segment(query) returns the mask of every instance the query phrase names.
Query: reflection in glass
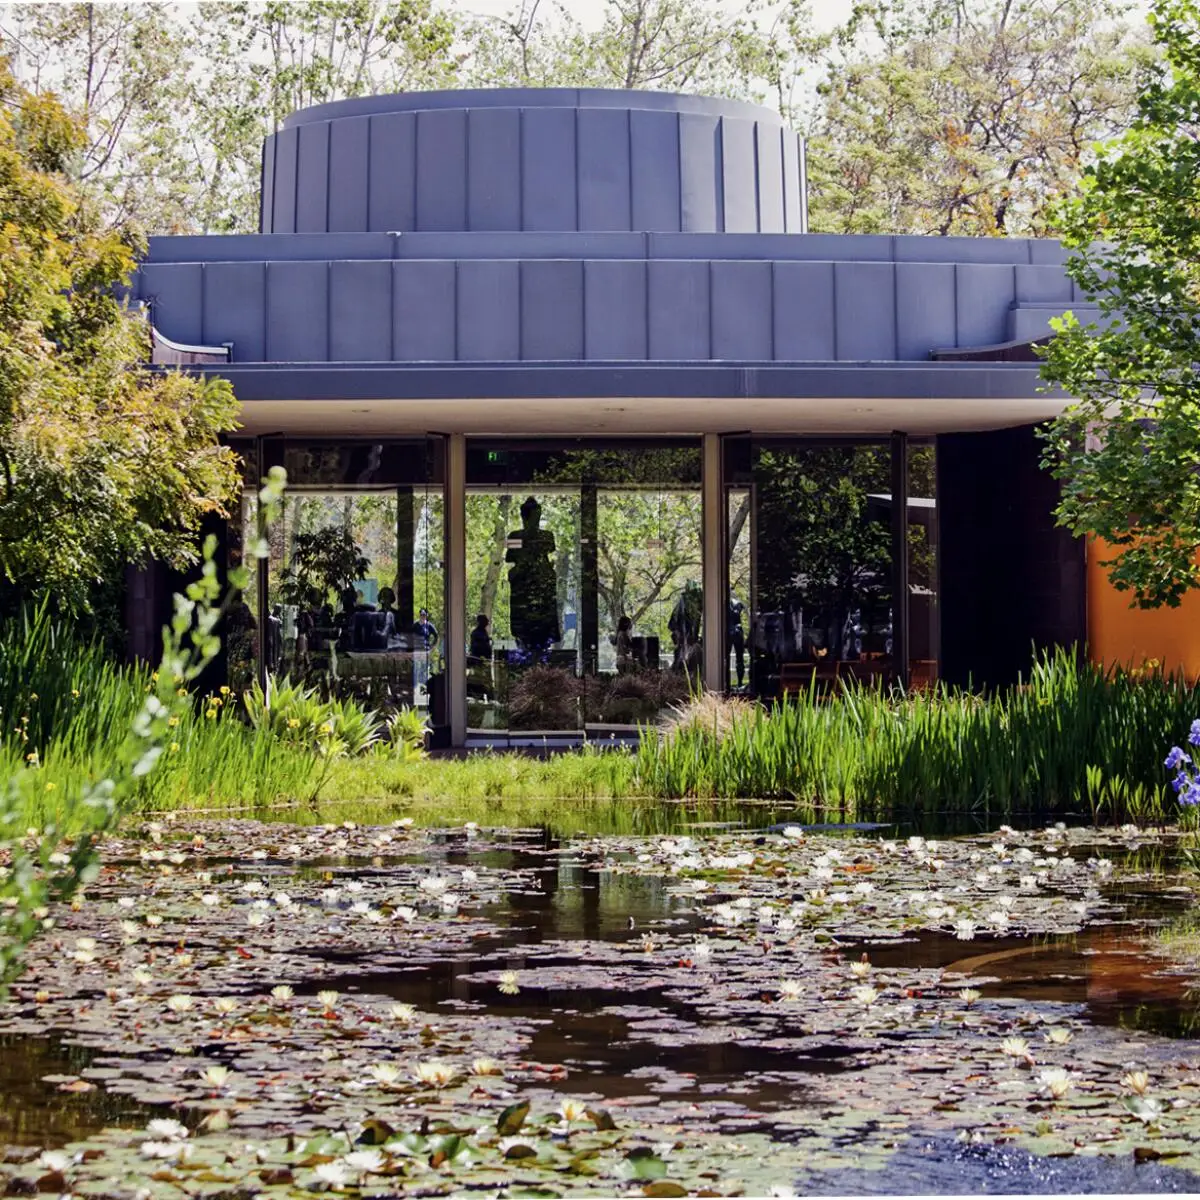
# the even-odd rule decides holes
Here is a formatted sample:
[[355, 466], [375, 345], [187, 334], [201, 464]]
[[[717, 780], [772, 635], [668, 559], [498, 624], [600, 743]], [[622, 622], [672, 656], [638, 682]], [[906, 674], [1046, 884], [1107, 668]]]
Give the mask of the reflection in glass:
[[752, 449], [750, 471], [756, 498], [755, 547], [755, 604], [750, 630], [755, 690], [760, 695], [827, 687], [840, 678], [887, 682], [892, 676], [892, 556], [890, 502], [890, 451], [882, 445], [831, 446], [761, 444]]
[[910, 444], [908, 448], [909, 494], [908, 529], [909, 565], [909, 687], [920, 689], [931, 687], [936, 680], [939, 655], [938, 570], [938, 517], [936, 495], [936, 450], [932, 444]]
[[631, 730], [688, 695], [687, 666], [698, 661], [701, 640], [699, 447], [652, 443], [468, 442], [467, 548], [468, 726], [475, 731]]

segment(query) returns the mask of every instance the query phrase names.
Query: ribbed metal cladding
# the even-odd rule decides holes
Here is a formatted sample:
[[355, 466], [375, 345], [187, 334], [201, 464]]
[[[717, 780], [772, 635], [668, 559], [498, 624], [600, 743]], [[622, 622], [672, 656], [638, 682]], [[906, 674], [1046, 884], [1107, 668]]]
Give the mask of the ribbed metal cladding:
[[262, 230], [271, 233], [440, 232], [603, 232], [794, 233], [803, 231], [803, 155], [799, 137], [768, 109], [719, 99], [617, 91], [503, 89], [484, 92], [432, 92], [337, 102], [296, 113], [264, 145]]

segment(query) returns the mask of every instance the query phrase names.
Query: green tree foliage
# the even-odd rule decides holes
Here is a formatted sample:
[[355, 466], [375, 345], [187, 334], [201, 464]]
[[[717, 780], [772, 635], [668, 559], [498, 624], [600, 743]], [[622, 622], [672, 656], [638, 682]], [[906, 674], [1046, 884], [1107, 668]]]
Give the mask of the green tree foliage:
[[860, 26], [841, 63], [832, 63], [815, 120], [809, 155], [813, 228], [825, 232], [996, 235], [1042, 235], [1054, 232], [1049, 202], [1073, 188], [1093, 142], [1119, 133], [1131, 118], [1138, 68], [1145, 58], [1117, 0], [964, 0], [951, 6], [943, 0], [920, 0], [910, 4], [873, 6], [859, 12]]
[[1114, 586], [1131, 591], [1140, 606], [1176, 605], [1200, 580], [1197, 557], [1200, 541], [1200, 271], [1200, 10], [1194, 0], [1155, 0], [1150, 22], [1164, 61], [1140, 93], [1133, 127], [1086, 169], [1079, 192], [1062, 210], [1071, 277], [1100, 307], [1100, 321], [1085, 328], [1071, 313], [1058, 322], [1056, 336], [1048, 343], [1043, 375], [1078, 399], [1048, 430], [1046, 461], [1063, 485], [1058, 521], [1076, 533], [1097, 536], [1118, 552], [1106, 563]]
[[118, 293], [134, 264], [136, 247], [128, 238], [104, 229], [65, 175], [65, 167], [86, 145], [84, 133], [51, 96], [34, 94], [16, 84], [6, 64], [0, 61], [0, 225], [5, 236], [0, 275], [0, 600], [48, 589], [65, 608], [86, 607], [90, 588], [150, 553], [179, 566], [196, 559], [196, 532], [205, 513], [220, 512], [236, 483], [233, 455], [217, 445], [217, 435], [234, 426], [235, 401], [228, 383], [153, 372], [140, 365], [150, 357], [146, 322], [123, 306]]

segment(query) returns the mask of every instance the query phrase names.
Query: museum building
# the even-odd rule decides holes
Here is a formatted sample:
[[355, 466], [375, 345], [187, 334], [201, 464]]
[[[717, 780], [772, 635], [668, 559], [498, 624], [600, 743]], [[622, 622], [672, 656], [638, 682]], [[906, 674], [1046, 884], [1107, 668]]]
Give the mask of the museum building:
[[[155, 327], [155, 361], [228, 377], [240, 401], [246, 486], [241, 515], [221, 526], [225, 555], [235, 563], [254, 520], [254, 481], [275, 464], [288, 469], [288, 496], [226, 649], [230, 679], [268, 671], [323, 682], [374, 701], [425, 705], [442, 741], [457, 745], [622, 734], [701, 684], [769, 697], [846, 680], [999, 684], [1028, 668], [1034, 648], [1089, 643], [1100, 654], [1141, 652], [1083, 544], [1054, 526], [1055, 482], [1040, 467], [1034, 424], [1060, 411], [1064, 397], [1042, 390], [1032, 345], [1067, 308], [1083, 313], [1055, 241], [809, 234], [803, 142], [772, 111], [740, 102], [660, 93], [555, 89], [431, 92], [344, 100], [295, 112], [264, 145], [259, 235], [155, 237], [132, 285]], [[129, 619], [133, 649], [150, 656], [172, 584], [163, 571], [141, 571], [130, 580]]]

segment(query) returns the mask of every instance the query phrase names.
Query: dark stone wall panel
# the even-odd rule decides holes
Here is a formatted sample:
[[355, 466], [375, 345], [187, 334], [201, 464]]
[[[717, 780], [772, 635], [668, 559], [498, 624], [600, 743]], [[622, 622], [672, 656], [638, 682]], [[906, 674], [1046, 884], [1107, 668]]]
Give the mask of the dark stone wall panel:
[[584, 299], [583, 266], [582, 262], [545, 260], [525, 262], [520, 265], [521, 359], [527, 361], [580, 360], [584, 355]]
[[523, 228], [533, 230], [578, 230], [575, 109], [527, 109], [522, 115]]
[[272, 232], [274, 183], [274, 170], [276, 135], [270, 135], [264, 141], [262, 154], [261, 179], [259, 202], [259, 233], [267, 233]]
[[630, 114], [622, 109], [579, 109], [577, 115], [579, 229], [593, 231], [623, 231], [632, 229], [631, 185]]
[[681, 114], [679, 120], [681, 230], [685, 232], [718, 232], [724, 230], [724, 198], [721, 186], [722, 174], [722, 143], [721, 118], [695, 114]]
[[584, 306], [585, 328], [584, 357], [593, 360], [645, 360], [648, 352], [647, 304], [647, 265], [638, 261], [600, 261], [584, 263]]
[[752, 232], [763, 229], [782, 233], [799, 225], [799, 169], [795, 136], [770, 110], [710, 98], [562, 89], [415, 94], [411, 97], [378, 97], [309, 109], [268, 141], [262, 227], [275, 232], [530, 230]]
[[889, 263], [838, 262], [834, 267], [836, 358], [840, 361], [888, 361], [896, 358], [896, 321], [895, 266]]
[[224, 342], [234, 342], [233, 362], [256, 362], [265, 360], [265, 264], [260, 262], [241, 263], [210, 263], [203, 267], [203, 317], [200, 341], [204, 344], [218, 345]]
[[268, 360], [283, 362], [313, 362], [329, 360], [329, 264], [318, 262], [273, 262], [266, 265], [266, 355]]
[[1056, 481], [1038, 466], [1040, 448], [1031, 425], [987, 433], [940, 436], [937, 450], [939, 534], [941, 563], [942, 676], [952, 683], [985, 687], [1008, 684], [1027, 671], [1035, 649], [1084, 644], [1086, 571], [1083, 543], [1054, 525], [1053, 512], [1058, 496]]
[[271, 230], [277, 233], [295, 232], [296, 210], [296, 198], [298, 187], [298, 130], [283, 130], [275, 135], [275, 149], [272, 198], [273, 202]]
[[516, 262], [479, 260], [459, 262], [457, 298], [458, 359], [470, 361], [513, 361], [521, 358], [520, 317], [520, 264]]
[[833, 361], [836, 356], [834, 311], [834, 267], [833, 263], [778, 262], [773, 265], [774, 323], [774, 357], [780, 361]]
[[468, 118], [468, 225], [471, 231], [518, 230], [522, 228], [521, 157], [521, 113], [515, 109], [479, 109], [470, 111]]
[[709, 289], [709, 262], [670, 261], [648, 263], [648, 298], [649, 353], [651, 359], [661, 360], [709, 359], [711, 350], [711, 319]]
[[458, 317], [457, 292], [457, 268], [454, 262], [413, 260], [393, 263], [393, 355], [397, 361], [454, 361], [457, 353], [456, 324]]
[[955, 269], [952, 264], [908, 263], [896, 264], [896, 299], [897, 356], [903, 360], [927, 360], [934, 349], [952, 345], [956, 336]]
[[721, 170], [724, 200], [724, 221], [721, 227], [726, 233], [758, 232], [758, 208], [756, 158], [756, 122], [728, 117], [721, 119]]
[[358, 233], [368, 230], [368, 166], [370, 143], [370, 118], [360, 117], [330, 123], [329, 168], [330, 176], [328, 222], [329, 229]]
[[152, 321], [161, 334], [174, 341], [194, 345], [203, 343], [203, 328], [202, 311], [204, 267], [199, 264], [147, 264], [141, 268], [136, 278], [137, 298], [149, 302]]
[[768, 361], [773, 358], [773, 313], [772, 264], [763, 262], [714, 261], [711, 266], [712, 358], [720, 360]]
[[786, 128], [782, 134], [782, 148], [785, 232], [802, 233], [802, 184], [800, 167], [799, 138]]
[[782, 147], [787, 134], [783, 128], [765, 123], [756, 123], [756, 155], [759, 209], [758, 216], [758, 229], [765, 233], [782, 233], [786, 231], [784, 210], [785, 206], [784, 169]]
[[372, 232], [405, 231], [416, 228], [416, 192], [415, 179], [417, 140], [416, 115], [409, 113], [397, 113], [370, 117], [368, 178], [368, 227]]
[[462, 230], [467, 228], [467, 113], [463, 109], [417, 113], [416, 173], [416, 228], [423, 230]]
[[[328, 216], [327, 201], [330, 189], [330, 172], [329, 151], [330, 125], [300, 126], [297, 164], [298, 178], [312, 182], [312, 186], [297, 187], [295, 230], [303, 233], [325, 232], [328, 228]], [[324, 177], [325, 187], [319, 186]]]
[[[677, 168], [680, 157], [680, 123], [676, 114], [635, 109], [630, 112], [632, 215], [632, 229], [639, 231], [679, 231], [681, 227], [680, 173]], [[663, 170], [663, 164], [674, 165], [670, 170]]]
[[329, 284], [330, 296], [330, 321], [329, 358], [333, 361], [391, 361], [392, 354], [392, 264], [386, 261], [374, 262], [343, 261], [330, 264]]
[[1004, 341], [1007, 335], [1007, 315], [1015, 299], [1015, 266], [997, 264], [959, 263], [956, 268], [957, 346], [987, 345]]

